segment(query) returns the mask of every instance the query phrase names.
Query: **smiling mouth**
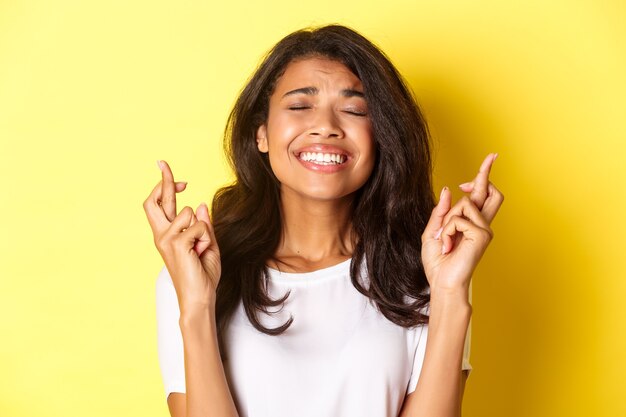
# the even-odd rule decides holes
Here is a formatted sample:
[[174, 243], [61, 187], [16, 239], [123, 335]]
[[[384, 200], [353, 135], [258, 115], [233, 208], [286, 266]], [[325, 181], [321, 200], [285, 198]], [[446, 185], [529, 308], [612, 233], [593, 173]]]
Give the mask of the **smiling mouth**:
[[298, 155], [298, 159], [319, 165], [339, 165], [345, 163], [347, 159], [346, 155], [330, 153], [306, 152], [302, 152]]

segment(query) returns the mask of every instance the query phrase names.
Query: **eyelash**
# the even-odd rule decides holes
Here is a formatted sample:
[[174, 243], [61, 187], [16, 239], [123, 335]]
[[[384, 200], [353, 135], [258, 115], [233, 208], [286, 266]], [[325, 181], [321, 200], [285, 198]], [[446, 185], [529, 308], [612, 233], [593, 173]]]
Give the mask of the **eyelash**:
[[353, 115], [363, 117], [367, 116], [367, 114], [366, 112], [354, 111], [346, 111], [349, 113]]
[[[346, 113], [356, 116], [364, 117], [367, 116], [367, 112], [363, 112], [355, 111], [345, 110]], [[306, 106], [290, 106], [289, 109], [290, 110], [298, 111], [303, 110], [309, 109], [312, 107]]]

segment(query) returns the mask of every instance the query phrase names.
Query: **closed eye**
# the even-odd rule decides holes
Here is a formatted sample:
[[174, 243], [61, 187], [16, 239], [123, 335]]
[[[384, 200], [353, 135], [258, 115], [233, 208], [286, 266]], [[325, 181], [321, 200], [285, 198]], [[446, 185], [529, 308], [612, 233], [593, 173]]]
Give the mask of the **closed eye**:
[[288, 106], [289, 110], [303, 110], [308, 109], [311, 107], [309, 106], [293, 105], [295, 106]]
[[347, 113], [352, 115], [364, 117], [367, 116], [367, 112], [353, 109], [346, 109], [348, 110], [343, 110]]

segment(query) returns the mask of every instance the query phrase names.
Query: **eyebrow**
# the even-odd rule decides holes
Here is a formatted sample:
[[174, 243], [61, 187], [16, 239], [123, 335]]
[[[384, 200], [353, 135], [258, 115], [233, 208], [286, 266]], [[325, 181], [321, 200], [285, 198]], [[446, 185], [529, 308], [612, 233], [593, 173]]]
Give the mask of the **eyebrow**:
[[[319, 93], [319, 90], [315, 87], [304, 87], [302, 88], [294, 89], [284, 94], [282, 98], [292, 95], [300, 94], [311, 95], [315, 95]], [[356, 97], [365, 98], [364, 93], [353, 89], [343, 89], [340, 93], [342, 96], [350, 98], [351, 97]]]

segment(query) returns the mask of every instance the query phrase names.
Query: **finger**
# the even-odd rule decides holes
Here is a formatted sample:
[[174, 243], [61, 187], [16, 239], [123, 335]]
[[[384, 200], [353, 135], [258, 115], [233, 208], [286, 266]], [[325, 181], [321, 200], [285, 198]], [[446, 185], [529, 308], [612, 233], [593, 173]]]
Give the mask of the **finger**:
[[202, 221], [196, 221], [192, 226], [188, 227], [185, 231], [178, 235], [177, 239], [179, 239], [185, 242], [185, 247], [193, 248], [198, 254], [197, 246], [206, 248], [210, 246], [213, 241], [210, 230], [209, 226], [206, 222]]
[[478, 226], [469, 220], [459, 216], [453, 216], [448, 223], [444, 226], [441, 234], [442, 246], [442, 255], [450, 252], [454, 246], [455, 239], [458, 233], [462, 233], [462, 238], [473, 241], [478, 242], [483, 249], [486, 248], [487, 244], [492, 238], [493, 234], [490, 228], [485, 229]]
[[[494, 186], [492, 182], [489, 182], [487, 189], [487, 197], [482, 207], [481, 212], [489, 224], [490, 224], [497, 213], [500, 207], [504, 200], [503, 194]], [[459, 187], [466, 192], [471, 191], [473, 183], [467, 183], [459, 185]]]
[[165, 216], [161, 207], [160, 202], [162, 187], [162, 181], [159, 181], [148, 197], [144, 202], [143, 206], [153, 233], [155, 237], [161, 234], [168, 228], [170, 223]]
[[504, 200], [503, 194], [491, 183], [489, 183], [488, 192], [488, 196], [483, 207], [482, 212], [484, 219], [490, 224], [496, 215], [498, 211]]
[[474, 183], [473, 181], [471, 182], [464, 183], [459, 185], [459, 187], [462, 191], [467, 193], [472, 191], [473, 187], [474, 187]]
[[484, 228], [488, 228], [489, 224], [482, 213], [470, 199], [468, 196], [464, 196], [449, 210], [444, 217], [442, 223], [444, 225], [448, 223], [453, 216], [460, 216], [468, 219], [480, 227]]
[[205, 222], [209, 226], [209, 230], [212, 240], [214, 245], [216, 250], [217, 243], [213, 224], [209, 214], [208, 206], [203, 202], [199, 207], [197, 211], [198, 219]]
[[489, 178], [489, 174], [493, 163], [498, 154], [496, 153], [490, 153], [484, 160], [480, 167], [477, 175], [473, 182], [473, 186], [471, 191], [470, 198], [479, 209], [481, 210], [487, 197]]
[[203, 221], [207, 223], [210, 237], [210, 241], [196, 241], [195, 249], [199, 256], [215, 242], [214, 230], [209, 216], [207, 204], [203, 203], [199, 205], [196, 211], [196, 215], [199, 221]]
[[[196, 215], [192, 213], [192, 214], [189, 227], [191, 227], [199, 221]], [[194, 249], [199, 256], [201, 252], [198, 252], [196, 249], [197, 242], [195, 243], [194, 244]]]
[[177, 193], [185, 190], [187, 185], [187, 182], [176, 182], [175, 185], [175, 190]]
[[[161, 206], [162, 181], [159, 181], [153, 189], [146, 200], [144, 202], [143, 206], [148, 218], [149, 223], [154, 234], [156, 235], [161, 233], [168, 227], [170, 223], [166, 217]], [[176, 192], [181, 192], [185, 190], [187, 183], [185, 182], [176, 182]]]
[[426, 226], [423, 233], [423, 238], [436, 238], [443, 224], [443, 219], [445, 215], [449, 210], [451, 205], [451, 193], [448, 187], [443, 187], [438, 204], [433, 209], [429, 221]]
[[174, 236], [179, 234], [191, 226], [193, 219], [194, 215], [193, 211], [190, 206], [185, 206], [178, 214], [171, 223], [167, 231], [167, 235], [174, 235]]
[[170, 168], [166, 161], [160, 160], [158, 164], [162, 172], [162, 182], [161, 205], [167, 219], [171, 221], [176, 217], [176, 195], [174, 178]]

